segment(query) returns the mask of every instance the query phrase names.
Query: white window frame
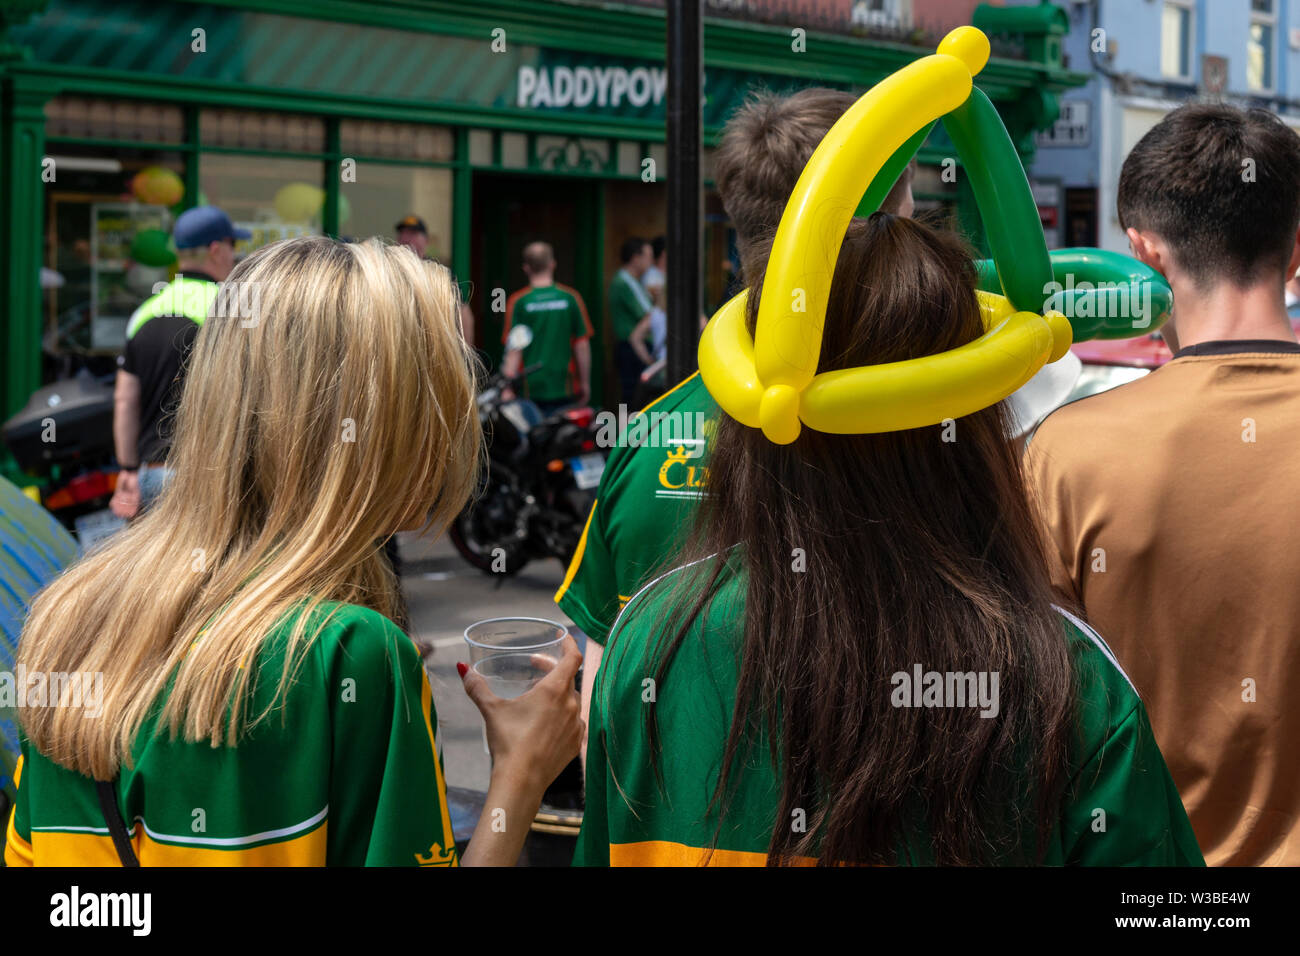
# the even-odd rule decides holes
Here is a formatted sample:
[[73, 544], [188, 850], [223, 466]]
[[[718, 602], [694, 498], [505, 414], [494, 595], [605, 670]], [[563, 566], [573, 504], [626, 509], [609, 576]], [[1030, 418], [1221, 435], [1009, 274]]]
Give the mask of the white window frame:
[[1247, 91], [1252, 94], [1270, 94], [1276, 92], [1278, 67], [1278, 27], [1277, 0], [1271, 0], [1271, 12], [1267, 13], [1253, 10], [1253, 2], [1250, 6], [1250, 26], [1257, 24], [1265, 25], [1271, 28], [1271, 48], [1268, 52], [1270, 67], [1270, 85], [1266, 87], [1252, 87], [1249, 80], [1249, 58], [1250, 40], [1248, 31], [1247, 50]]
[[[1195, 0], [1163, 0], [1160, 10], [1161, 16], [1161, 62], [1159, 66], [1160, 74], [1163, 79], [1175, 82], [1194, 83], [1197, 66], [1194, 61], [1196, 44], [1196, 25], [1197, 8]], [[1165, 7], [1178, 7], [1186, 11], [1188, 19], [1188, 33], [1186, 47], [1187, 72], [1183, 74], [1172, 74], [1164, 72], [1163, 53], [1164, 38], [1163, 34], [1164, 26], [1163, 20]]]

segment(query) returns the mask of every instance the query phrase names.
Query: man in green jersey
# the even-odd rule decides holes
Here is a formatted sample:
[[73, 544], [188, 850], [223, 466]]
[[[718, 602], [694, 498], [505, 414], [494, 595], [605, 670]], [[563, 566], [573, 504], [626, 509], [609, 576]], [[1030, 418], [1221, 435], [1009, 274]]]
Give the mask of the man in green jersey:
[[[583, 704], [586, 709], [604, 644], [620, 608], [671, 555], [707, 480], [707, 448], [717, 407], [697, 373], [668, 391], [644, 410], [644, 426], [620, 437], [607, 462], [591, 514], [555, 601], [587, 635], [583, 683]], [[772, 238], [797, 179], [822, 138], [857, 98], [849, 92], [811, 87], [789, 95], [766, 93], [754, 96], [729, 120], [715, 158], [716, 180], [725, 207], [736, 228], [743, 274], [752, 274], [763, 252], [763, 242]], [[905, 173], [881, 205], [884, 211], [901, 214], [912, 210], [911, 177]]]
[[512, 327], [525, 324], [531, 331], [531, 340], [525, 348], [508, 350], [504, 364], [505, 375], [514, 376], [524, 369], [535, 366], [527, 375], [524, 393], [547, 414], [570, 403], [585, 404], [590, 400], [590, 340], [592, 329], [584, 302], [577, 290], [554, 281], [556, 262], [552, 247], [546, 242], [533, 242], [523, 249], [523, 269], [529, 285], [512, 294], [507, 301], [503, 342], [507, 340]]
[[[663, 681], [673, 689], [654, 698], [660, 742], [672, 742], [671, 750], [653, 747], [646, 732], [646, 676], [658, 673], [651, 640], [661, 619], [675, 607], [673, 584], [681, 568], [635, 596], [625, 612], [627, 630], [601, 669], [591, 709], [591, 726], [605, 729], [591, 740], [584, 821], [575, 856], [576, 865], [766, 865], [781, 788], [780, 775], [768, 760], [754, 759], [735, 777], [723, 829], [707, 782], [716, 778], [732, 718], [740, 655], [733, 643], [744, 615], [745, 581], [744, 573], [728, 576], [703, 616], [679, 645]], [[1102, 640], [1086, 623], [1059, 610], [1078, 682], [1076, 734], [1064, 797], [1041, 862], [1046, 865], [1204, 865], [1201, 853], [1136, 691]], [[907, 834], [896, 862], [901, 865], [931, 864], [929, 836], [919, 828]], [[752, 754], [767, 756], [766, 736], [753, 742]], [[604, 743], [617, 741], [612, 766]], [[1027, 828], [1021, 843], [1032, 847], [1035, 834]]]

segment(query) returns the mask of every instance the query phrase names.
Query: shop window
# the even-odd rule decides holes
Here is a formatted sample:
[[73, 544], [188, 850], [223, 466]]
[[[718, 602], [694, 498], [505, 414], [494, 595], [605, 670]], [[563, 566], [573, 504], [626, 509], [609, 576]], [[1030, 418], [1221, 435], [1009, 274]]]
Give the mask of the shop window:
[[418, 160], [434, 162], [451, 162], [454, 157], [454, 137], [451, 128], [430, 125], [351, 119], [345, 119], [340, 122], [340, 144], [344, 156]]
[[223, 209], [237, 225], [253, 232], [253, 239], [239, 241], [235, 250], [239, 256], [278, 239], [321, 233], [325, 199], [323, 163], [315, 160], [217, 153], [204, 153], [200, 162], [200, 201]]
[[124, 142], [180, 144], [184, 139], [184, 116], [182, 108], [176, 105], [134, 100], [115, 100], [58, 95], [45, 104], [46, 135], [53, 138], [110, 139]]
[[473, 129], [468, 133], [469, 161], [474, 166], [491, 166], [493, 162], [493, 132], [489, 130]]
[[229, 109], [203, 109], [200, 114], [200, 141], [206, 147], [216, 147], [321, 153], [325, 148], [325, 120], [320, 117], [299, 114]]
[[169, 280], [169, 239], [172, 221], [183, 198], [185, 159], [181, 153], [124, 147], [104, 147], [50, 142], [46, 151], [52, 178], [45, 183], [45, 246], [41, 276], [46, 351], [55, 356], [75, 353], [107, 355], [119, 351], [124, 343], [127, 320], [138, 305], [151, 294], [154, 284]]
[[644, 155], [640, 144], [629, 141], [620, 141], [617, 145], [617, 171], [620, 176], [640, 176], [642, 168], [642, 162]]
[[340, 195], [339, 234], [356, 241], [375, 236], [394, 238], [394, 224], [410, 213], [422, 219], [428, 229], [426, 256], [447, 263], [451, 258], [452, 170], [445, 168], [413, 167], [359, 162], [356, 169], [356, 181], [343, 183]]
[[1193, 24], [1194, 8], [1191, 0], [1165, 0], [1162, 10], [1161, 43], [1161, 74], [1172, 79], [1191, 80], [1191, 74]]
[[501, 150], [500, 163], [503, 167], [515, 169], [526, 169], [529, 164], [527, 135], [522, 133], [504, 132], [498, 134], [500, 138]]
[[1274, 56], [1276, 20], [1275, 0], [1252, 0], [1246, 64], [1248, 88], [1257, 92], [1271, 92], [1274, 87]]

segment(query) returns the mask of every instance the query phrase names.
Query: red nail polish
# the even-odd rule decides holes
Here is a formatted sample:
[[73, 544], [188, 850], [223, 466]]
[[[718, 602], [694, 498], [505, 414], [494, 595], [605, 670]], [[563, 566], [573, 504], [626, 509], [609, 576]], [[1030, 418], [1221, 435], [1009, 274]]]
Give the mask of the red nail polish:
[[467, 672], [468, 668], [466, 664], [461, 662], [457, 662], [456, 666], [459, 676], [463, 679]]

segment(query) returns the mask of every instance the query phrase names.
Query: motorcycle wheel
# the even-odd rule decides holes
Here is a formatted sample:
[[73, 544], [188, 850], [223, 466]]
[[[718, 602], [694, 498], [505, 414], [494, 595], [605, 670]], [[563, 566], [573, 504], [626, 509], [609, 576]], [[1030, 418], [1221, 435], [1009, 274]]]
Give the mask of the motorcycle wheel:
[[[479, 530], [474, 510], [474, 503], [470, 503], [455, 519], [448, 530], [449, 537], [459, 554], [470, 564], [486, 574], [498, 574], [513, 575], [522, 569], [529, 561], [529, 556], [522, 545], [504, 548], [499, 539], [484, 539]], [[498, 556], [493, 553], [498, 548], [505, 549], [504, 571]]]

